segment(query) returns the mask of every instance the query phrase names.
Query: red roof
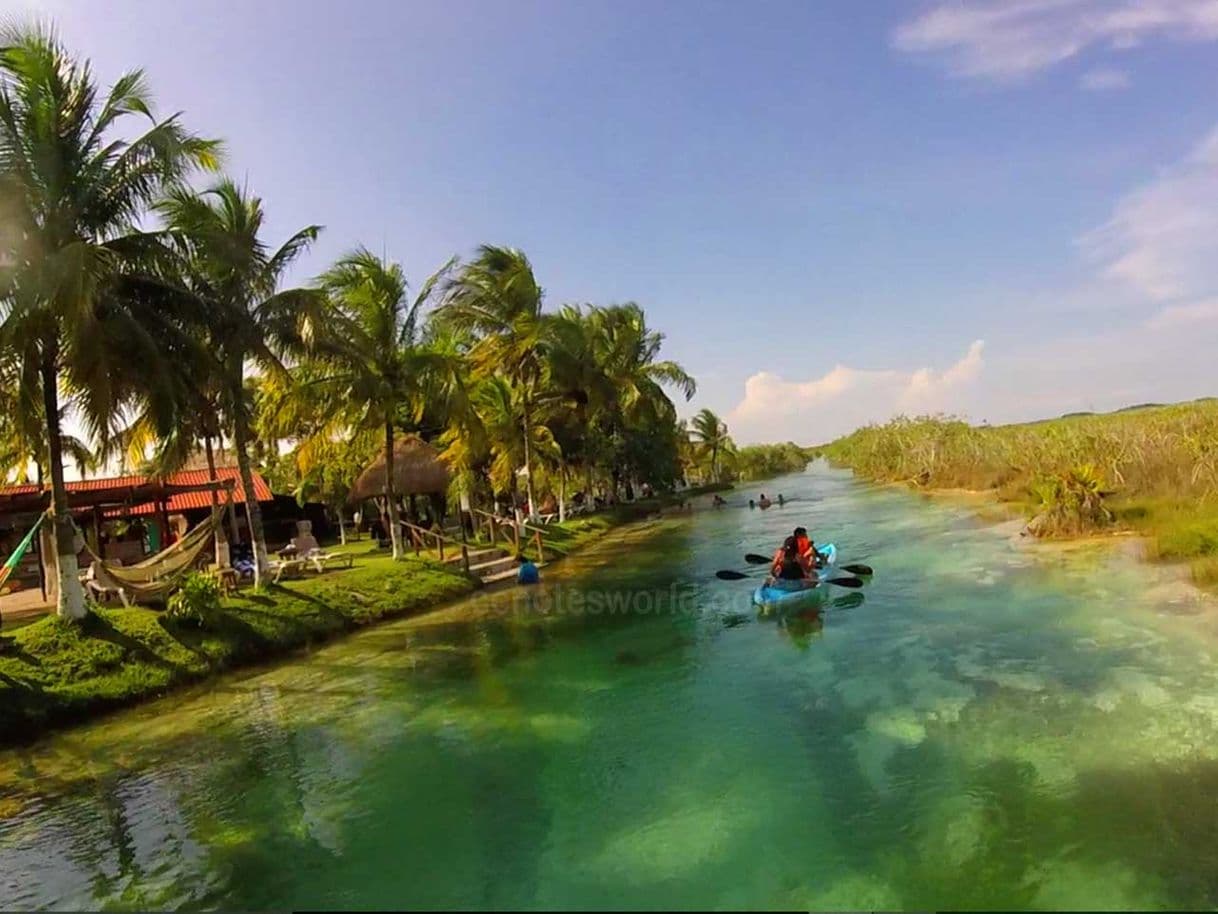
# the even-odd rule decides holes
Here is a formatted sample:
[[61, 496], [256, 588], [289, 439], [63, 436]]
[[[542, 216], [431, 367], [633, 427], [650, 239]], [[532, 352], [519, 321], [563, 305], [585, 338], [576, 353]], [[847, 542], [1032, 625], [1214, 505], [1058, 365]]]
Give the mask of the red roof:
[[[209, 509], [211, 505], [211, 493], [207, 491], [194, 491], [175, 495], [167, 501], [167, 514], [180, 513], [188, 510]], [[168, 485], [205, 485], [210, 481], [208, 469], [184, 471], [168, 476], [162, 481]], [[235, 504], [242, 504], [245, 496], [238, 469], [234, 467], [216, 467], [216, 480], [234, 480], [233, 498]], [[274, 496], [265, 480], [256, 471], [251, 471], [256, 499], [260, 502], [271, 502]], [[134, 515], [155, 514], [158, 507], [152, 502], [133, 507], [128, 513]], [[218, 495], [221, 505], [225, 505], [226, 497], [222, 491]]]
[[[209, 470], [185, 470], [159, 479], [138, 475], [65, 482], [71, 505], [70, 493], [129, 489], [135, 487], [160, 483], [171, 486], [206, 485], [209, 481]], [[167, 501], [167, 512], [171, 514], [189, 510], [208, 509], [211, 504], [211, 492], [204, 490], [176, 494]], [[237, 467], [216, 468], [216, 478], [221, 481], [234, 480], [234, 502], [238, 504], [244, 500], [244, 492]], [[129, 508], [116, 508], [105, 511], [107, 516], [150, 515], [157, 513], [159, 509], [156, 502], [146, 502]], [[0, 487], [0, 497], [38, 494], [42, 488], [35, 484], [12, 486]], [[265, 480], [256, 472], [252, 472], [255, 494], [259, 502], [273, 501], [273, 495]], [[226, 501], [222, 490], [219, 495], [222, 506]]]

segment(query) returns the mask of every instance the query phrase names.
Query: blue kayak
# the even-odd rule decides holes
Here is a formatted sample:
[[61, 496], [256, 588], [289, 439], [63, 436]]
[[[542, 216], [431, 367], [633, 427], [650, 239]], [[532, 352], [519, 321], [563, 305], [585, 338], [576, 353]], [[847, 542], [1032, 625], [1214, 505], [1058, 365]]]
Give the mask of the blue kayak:
[[[813, 604], [822, 600], [828, 595], [831, 585], [826, 582], [777, 580], [770, 584], [760, 586], [753, 592], [753, 603], [759, 607], [770, 608]], [[817, 571], [821, 578], [826, 577], [836, 561], [837, 551], [834, 544], [827, 544], [817, 548], [825, 567]]]

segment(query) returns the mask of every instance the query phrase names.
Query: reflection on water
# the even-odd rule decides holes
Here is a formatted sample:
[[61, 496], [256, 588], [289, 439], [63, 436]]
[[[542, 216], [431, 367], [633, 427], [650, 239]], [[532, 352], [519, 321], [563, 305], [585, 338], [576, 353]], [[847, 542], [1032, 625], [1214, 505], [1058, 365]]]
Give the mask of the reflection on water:
[[[235, 677], [0, 756], [0, 908], [536, 907], [1027, 908], [1213, 906], [1218, 900], [1218, 674], [1211, 657], [1215, 614], [1160, 571], [1132, 564], [1111, 550], [1027, 548], [960, 508], [861, 485], [824, 468], [774, 484], [793, 500], [765, 513], [729, 508], [626, 533], [606, 548], [556, 567], [541, 588], [486, 595], [426, 616], [379, 627], [275, 669]], [[815, 610], [758, 619], [749, 604], [750, 582], [718, 582], [715, 570], [740, 567], [744, 551], [766, 551], [799, 522], [877, 570], [868, 587]]]

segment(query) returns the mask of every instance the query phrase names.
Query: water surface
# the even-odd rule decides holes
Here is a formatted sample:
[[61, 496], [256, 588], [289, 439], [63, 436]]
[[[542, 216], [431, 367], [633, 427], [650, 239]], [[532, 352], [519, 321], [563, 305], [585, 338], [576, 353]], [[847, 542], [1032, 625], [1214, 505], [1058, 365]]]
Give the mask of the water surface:
[[[275, 668], [225, 680], [0, 755], [0, 908], [560, 907], [901, 908], [1213, 907], [1218, 899], [1218, 686], [1213, 611], [1156, 571], [1109, 549], [1028, 548], [963, 507], [854, 483], [847, 474], [815, 468], [763, 486], [791, 500], [784, 508], [707, 510], [624, 536], [548, 571], [542, 589], [485, 595], [426, 616], [381, 626]], [[747, 583], [720, 583], [714, 570], [740, 567], [744, 551], [767, 551], [799, 522], [878, 571], [860, 604], [782, 620], [754, 616]]]

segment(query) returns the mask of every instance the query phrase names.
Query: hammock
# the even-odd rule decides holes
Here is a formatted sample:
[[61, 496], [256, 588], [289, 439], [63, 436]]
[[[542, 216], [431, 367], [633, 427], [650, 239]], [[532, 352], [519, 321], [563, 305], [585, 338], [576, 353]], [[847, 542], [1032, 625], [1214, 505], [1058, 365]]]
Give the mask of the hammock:
[[0, 569], [0, 595], [9, 592], [3, 587], [8, 579], [20, 564], [36, 533], [46, 516], [46, 511], [38, 517], [38, 519]]
[[136, 564], [126, 566], [106, 561], [96, 554], [86, 541], [85, 549], [91, 557], [93, 577], [102, 588], [118, 591], [125, 603], [129, 602], [128, 593], [138, 602], [158, 602], [164, 600], [186, 574], [194, 567], [203, 551], [209, 546], [212, 536], [222, 517], [221, 511], [213, 511], [212, 515], [187, 532], [181, 539], [166, 549]]

